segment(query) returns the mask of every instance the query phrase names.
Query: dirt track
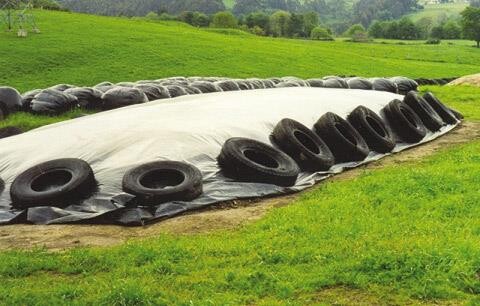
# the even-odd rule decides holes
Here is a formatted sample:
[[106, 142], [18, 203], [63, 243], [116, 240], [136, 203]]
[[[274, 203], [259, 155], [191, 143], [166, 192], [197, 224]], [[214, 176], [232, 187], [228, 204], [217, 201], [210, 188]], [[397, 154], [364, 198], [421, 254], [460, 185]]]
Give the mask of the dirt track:
[[[205, 210], [184, 215], [145, 227], [132, 228], [116, 226], [80, 225], [51, 225], [47, 226], [31, 225], [14, 225], [0, 227], [0, 251], [15, 248], [24, 248], [43, 247], [53, 250], [60, 250], [80, 246], [108, 246], [118, 244], [133, 238], [151, 237], [160, 233], [169, 232], [179, 234], [189, 234], [205, 232], [221, 229], [229, 229], [238, 227], [247, 222], [258, 220], [271, 208], [286, 205], [298, 196], [296, 194], [284, 197], [280, 197], [257, 201], [242, 201], [225, 204], [219, 204]], [[360, 174], [365, 168], [372, 169], [394, 164], [404, 163], [420, 159], [448, 146], [465, 143], [475, 139], [480, 139], [480, 123], [465, 122], [453, 131], [444, 136], [429, 143], [385, 158], [362, 167], [341, 173], [331, 179], [350, 179]]]

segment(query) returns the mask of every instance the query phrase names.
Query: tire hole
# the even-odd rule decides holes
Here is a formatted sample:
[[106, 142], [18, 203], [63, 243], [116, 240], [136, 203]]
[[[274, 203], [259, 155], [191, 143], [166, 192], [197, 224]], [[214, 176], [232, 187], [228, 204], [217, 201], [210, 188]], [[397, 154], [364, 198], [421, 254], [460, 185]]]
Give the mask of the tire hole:
[[294, 133], [295, 138], [306, 148], [310, 151], [315, 154], [319, 154], [321, 152], [320, 151], [318, 147], [315, 143], [309, 136], [302, 132], [297, 130]]
[[147, 188], [152, 189], [162, 189], [167, 187], [171, 187], [180, 185], [185, 179], [185, 177], [183, 173], [179, 171], [168, 169], [163, 169], [159, 170], [156, 170], [148, 172], [139, 180], [141, 185]]
[[411, 113], [407, 110], [401, 107], [400, 110], [401, 112], [405, 117], [408, 121], [410, 123], [414, 126], [418, 128], [416, 121], [413, 117]]
[[338, 131], [350, 142], [355, 145], [357, 145], [357, 142], [355, 138], [345, 126], [344, 128], [344, 125], [340, 123], [336, 123], [335, 126]]
[[366, 119], [367, 122], [373, 130], [374, 129], [376, 133], [380, 135], [381, 137], [385, 137], [387, 136], [385, 131], [381, 125], [373, 118], [369, 116], [367, 116]]
[[68, 171], [64, 170], [55, 170], [44, 173], [33, 180], [31, 187], [35, 192], [44, 192], [61, 188], [70, 182], [72, 178], [72, 174]]
[[266, 154], [255, 150], [252, 150], [246, 149], [243, 154], [250, 160], [256, 163], [269, 168], [278, 168], [279, 166], [278, 162], [274, 159]]

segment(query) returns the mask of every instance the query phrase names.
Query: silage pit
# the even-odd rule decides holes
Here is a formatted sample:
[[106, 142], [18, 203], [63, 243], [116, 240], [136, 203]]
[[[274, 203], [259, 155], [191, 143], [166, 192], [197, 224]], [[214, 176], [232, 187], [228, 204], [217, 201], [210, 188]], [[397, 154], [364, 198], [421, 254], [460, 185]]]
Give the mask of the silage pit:
[[[270, 144], [270, 134], [277, 123], [284, 118], [292, 118], [310, 128], [325, 112], [333, 112], [344, 118], [358, 106], [363, 105], [380, 115], [382, 108], [394, 99], [404, 99], [399, 95], [386, 92], [320, 88], [291, 87], [285, 88], [213, 93], [162, 100], [126, 107], [43, 127], [24, 134], [1, 140], [0, 155], [0, 175], [5, 181], [5, 189], [0, 198], [0, 223], [21, 223], [49, 224], [58, 223], [102, 223], [129, 225], [140, 225], [176, 215], [186, 211], [202, 208], [208, 205], [228, 200], [285, 194], [302, 190], [344, 169], [354, 167], [381, 158], [386, 155], [371, 152], [365, 161], [336, 164], [328, 171], [312, 173], [301, 172], [294, 186], [284, 187], [268, 184], [241, 182], [226, 178], [218, 167], [216, 159], [225, 141], [232, 137], [245, 137]], [[28, 168], [45, 161], [59, 158], [78, 158], [86, 161], [93, 169], [98, 184], [98, 191], [80, 204], [74, 203], [63, 208], [45, 206], [19, 210], [12, 209], [8, 190], [15, 177]], [[125, 172], [136, 166], [158, 160], [181, 161], [195, 166], [201, 171], [203, 178], [203, 195], [191, 201], [173, 201], [147, 207], [138, 207], [135, 197], [122, 191], [122, 178]], [[435, 133], [429, 132], [420, 143], [432, 140], [451, 130], [456, 125], [450, 124]], [[245, 153], [250, 158], [273, 168], [278, 165], [267, 157], [256, 154]], [[397, 152], [418, 144], [399, 143], [392, 152]], [[156, 179], [146, 179], [144, 183], [152, 187], [161, 183]], [[181, 182], [179, 178], [165, 183], [172, 185]], [[309, 142], [303, 139], [307, 147]]]

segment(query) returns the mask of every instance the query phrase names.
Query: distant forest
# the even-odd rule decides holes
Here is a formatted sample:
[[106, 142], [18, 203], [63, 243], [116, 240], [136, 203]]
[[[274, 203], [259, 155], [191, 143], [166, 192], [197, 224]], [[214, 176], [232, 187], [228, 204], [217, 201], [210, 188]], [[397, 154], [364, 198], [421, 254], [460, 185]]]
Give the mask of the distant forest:
[[[269, 13], [279, 10], [302, 13], [312, 11], [318, 13], [321, 19], [328, 20], [330, 24], [337, 21], [342, 23], [346, 21], [360, 23], [367, 27], [374, 20], [381, 20], [394, 19], [416, 10], [420, 7], [417, 0], [291, 0], [236, 0], [232, 10], [235, 15], [240, 16], [255, 12], [265, 12]], [[145, 16], [148, 12], [178, 14], [185, 11], [196, 11], [208, 14], [226, 10], [223, 0], [58, 0], [63, 6], [73, 11], [112, 16]]]
[[95, 14], [113, 16], [144, 16], [150, 12], [176, 14], [186, 11], [198, 11], [207, 14], [212, 14], [220, 11], [224, 11], [226, 8], [222, 0], [56, 0], [63, 6], [73, 11]]

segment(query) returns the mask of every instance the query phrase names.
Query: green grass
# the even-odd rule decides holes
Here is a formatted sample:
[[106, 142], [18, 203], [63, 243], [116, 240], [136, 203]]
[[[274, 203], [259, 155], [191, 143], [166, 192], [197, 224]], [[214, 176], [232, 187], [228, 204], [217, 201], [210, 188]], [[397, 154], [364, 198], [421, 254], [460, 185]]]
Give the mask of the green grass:
[[78, 85], [92, 85], [102, 81], [118, 81], [148, 79], [177, 75], [214, 75], [236, 77], [264, 77], [294, 75], [305, 78], [336, 74], [352, 74], [368, 76], [384, 76], [403, 75], [413, 77], [444, 77], [476, 73], [480, 67], [480, 50], [468, 46], [446, 45], [415, 45], [363, 44], [343, 42], [321, 42], [257, 37], [252, 35], [231, 35], [193, 28], [186, 25], [153, 22], [67, 13], [37, 11], [36, 15], [42, 34], [32, 35], [25, 39], [19, 39], [12, 33], [0, 32], [0, 66], [2, 70], [0, 84], [13, 86], [23, 91], [60, 83], [72, 83]]
[[[480, 258], [480, 212], [478, 187], [480, 183], [480, 140], [435, 154], [422, 162], [399, 165], [379, 170], [367, 170], [357, 179], [323, 183], [286, 207], [274, 209], [262, 220], [238, 230], [188, 236], [164, 235], [144, 241], [135, 241], [113, 248], [76, 249], [60, 253], [52, 253], [42, 250], [29, 252], [13, 251], [0, 253], [0, 304], [45, 305], [68, 303], [119, 305], [164, 304], [196, 305], [281, 304], [312, 304], [324, 290], [344, 288], [344, 295], [357, 291], [362, 292], [367, 302], [377, 300], [387, 304], [401, 304], [417, 302], [478, 302]], [[353, 305], [359, 300], [349, 300]]]
[[458, 18], [461, 12], [467, 7], [467, 3], [446, 3], [442, 4], [433, 4], [425, 5], [425, 9], [414, 13], [407, 16], [413, 21], [417, 21], [422, 18], [427, 17], [431, 18], [435, 21], [439, 21], [439, 19], [446, 18]]

